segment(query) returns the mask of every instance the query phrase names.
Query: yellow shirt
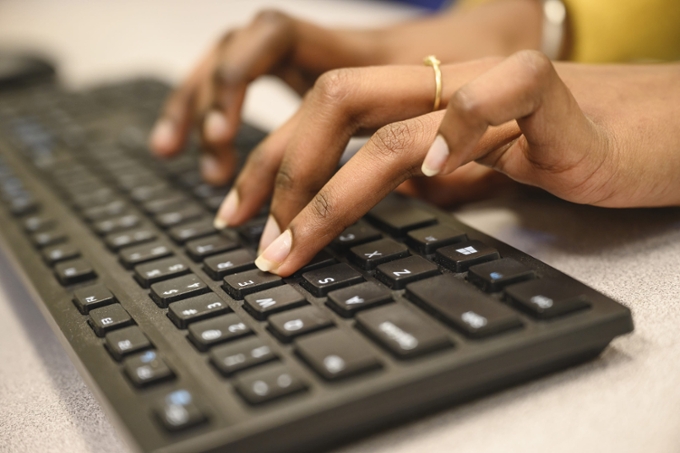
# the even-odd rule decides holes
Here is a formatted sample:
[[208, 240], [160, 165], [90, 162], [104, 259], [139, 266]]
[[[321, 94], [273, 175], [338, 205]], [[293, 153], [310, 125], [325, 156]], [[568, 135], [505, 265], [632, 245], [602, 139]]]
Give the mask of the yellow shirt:
[[[572, 52], [567, 58], [572, 61], [591, 63], [626, 62], [650, 60], [668, 61], [680, 60], [680, 0], [563, 0], [567, 8], [572, 40]], [[490, 0], [462, 0], [467, 4], [483, 3]]]

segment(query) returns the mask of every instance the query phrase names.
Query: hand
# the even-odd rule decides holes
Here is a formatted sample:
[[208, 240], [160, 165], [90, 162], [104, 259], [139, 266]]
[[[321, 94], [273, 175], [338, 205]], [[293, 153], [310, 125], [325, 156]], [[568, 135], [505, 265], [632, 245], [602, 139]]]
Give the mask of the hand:
[[222, 184], [228, 181], [235, 166], [235, 155], [231, 149], [231, 143], [239, 127], [240, 115], [247, 85], [262, 74], [277, 75], [301, 95], [308, 92], [320, 74], [335, 68], [401, 63], [419, 64], [424, 55], [434, 52], [444, 61], [459, 61], [489, 55], [503, 55], [522, 48], [534, 48], [539, 44], [541, 16], [537, 0], [504, 0], [472, 9], [453, 8], [439, 15], [411, 21], [386, 28], [371, 30], [335, 30], [323, 28], [276, 11], [261, 12], [246, 28], [230, 31], [211, 49], [184, 83], [170, 96], [150, 139], [151, 148], [160, 156], [170, 156], [179, 152], [194, 125], [199, 125], [203, 141], [201, 165], [203, 176], [209, 183]]
[[[452, 175], [469, 162], [478, 162], [519, 182], [540, 187], [568, 201], [614, 207], [680, 204], [680, 182], [676, 176], [680, 168], [680, 155], [674, 150], [680, 139], [679, 119], [673, 111], [680, 101], [679, 66], [599, 66], [555, 65], [537, 52], [524, 51], [503, 60], [489, 59], [442, 67], [445, 111], [430, 112], [434, 88], [432, 68], [411, 66], [336, 70], [321, 77], [307, 96], [298, 114], [255, 149], [217, 216], [223, 223], [238, 224], [254, 214], [273, 191], [272, 210], [261, 241], [262, 254], [256, 262], [259, 268], [285, 276], [292, 274], [342, 231], [357, 220], [389, 192], [410, 177], [426, 174]], [[358, 131], [380, 128], [354, 157], [334, 175], [338, 159], [349, 138]]]

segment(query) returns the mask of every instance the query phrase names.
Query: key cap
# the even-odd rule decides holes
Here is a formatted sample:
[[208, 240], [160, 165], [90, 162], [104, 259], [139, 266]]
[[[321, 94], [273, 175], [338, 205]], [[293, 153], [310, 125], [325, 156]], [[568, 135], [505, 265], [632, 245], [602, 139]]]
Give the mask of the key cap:
[[262, 234], [266, 221], [265, 217], [257, 218], [250, 221], [241, 226], [236, 227], [238, 234], [249, 243], [254, 245], [258, 243]]
[[118, 233], [116, 233], [106, 236], [105, 242], [108, 248], [113, 251], [117, 251], [124, 247], [137, 245], [154, 240], [157, 236], [155, 232], [148, 228], [142, 228], [134, 230]]
[[465, 272], [470, 266], [501, 258], [497, 250], [478, 241], [474, 240], [472, 241], [464, 242], [438, 249], [435, 255], [434, 260], [451, 270], [455, 272]]
[[205, 219], [189, 223], [172, 228], [168, 232], [169, 236], [178, 244], [183, 244], [190, 240], [196, 239], [213, 234], [216, 232], [211, 219]]
[[93, 225], [93, 229], [98, 235], [103, 236], [109, 234], [131, 229], [139, 225], [140, 221], [139, 216], [132, 214], [126, 215], [105, 220], [96, 221]]
[[278, 364], [269, 366], [263, 369], [258, 369], [241, 375], [236, 378], [234, 382], [234, 387], [243, 398], [250, 404], [260, 404], [303, 391], [308, 387], [302, 380], [292, 373], [283, 364]]
[[380, 368], [381, 364], [370, 351], [370, 347], [365, 340], [349, 334], [339, 329], [332, 329], [305, 337], [295, 342], [295, 350], [320, 376], [327, 380], [338, 380]]
[[360, 221], [344, 230], [340, 235], [331, 242], [331, 247], [338, 250], [345, 250], [350, 248], [367, 242], [371, 242], [382, 238], [382, 234], [376, 229], [364, 222]]
[[[207, 257], [235, 249], [239, 247], [238, 243], [232, 240], [219, 235], [212, 235], [187, 242], [185, 249], [191, 259], [197, 262], [201, 261]], [[217, 278], [220, 279], [224, 276]]]
[[445, 225], [435, 225], [411, 231], [407, 234], [406, 243], [411, 247], [415, 249], [420, 253], [425, 254], [430, 254], [435, 253], [436, 249], [447, 245], [459, 242], [467, 241], [467, 235], [460, 231], [454, 229]]
[[213, 196], [202, 200], [204, 205], [204, 206], [214, 213], [216, 213], [219, 209], [221, 205], [224, 200], [224, 197], [220, 196]]
[[365, 282], [353, 286], [328, 293], [328, 300], [327, 304], [335, 311], [342, 316], [348, 318], [353, 316], [356, 312], [390, 302], [392, 301], [391, 292], [372, 282]]
[[215, 280], [220, 280], [229, 275], [242, 272], [256, 267], [254, 263], [255, 257], [254, 253], [246, 249], [241, 249], [213, 256], [204, 260], [204, 270], [209, 276]]
[[322, 250], [294, 275], [299, 276], [307, 272], [338, 263], [329, 253], [324, 250]]
[[147, 288], [152, 284], [158, 282], [183, 275], [189, 273], [190, 269], [186, 265], [180, 258], [174, 257], [170, 257], [140, 265], [135, 267], [135, 272], [134, 277], [142, 287]]
[[408, 306], [401, 304], [392, 304], [377, 308], [359, 313], [356, 318], [358, 327], [365, 333], [384, 347], [399, 359], [409, 359], [442, 349], [451, 347], [452, 343], [444, 328], [420, 312]]
[[364, 280], [362, 274], [344, 263], [341, 263], [304, 273], [302, 276], [303, 279], [301, 283], [304, 288], [317, 297], [324, 297], [328, 292], [362, 282]]
[[97, 275], [93, 268], [85, 260], [79, 259], [62, 262], [55, 265], [55, 274], [60, 283], [64, 286], [66, 286], [90, 280], [96, 278]]
[[126, 310], [121, 305], [116, 303], [99, 308], [91, 309], [89, 312], [89, 317], [88, 322], [95, 332], [97, 336], [102, 337], [108, 332], [119, 328], [127, 326], [133, 323], [132, 319]]
[[404, 204], [403, 202], [393, 202], [390, 200], [384, 200], [367, 213], [367, 217], [375, 223], [381, 229], [387, 231], [390, 235], [398, 237], [404, 236], [410, 230], [421, 228], [430, 225], [434, 224], [438, 221], [433, 214], [418, 208]]
[[276, 354], [259, 338], [255, 337], [216, 347], [211, 350], [209, 354], [211, 362], [224, 376], [229, 376], [235, 373], [276, 359]]
[[124, 364], [124, 369], [126, 374], [135, 386], [142, 387], [174, 378], [174, 373], [162, 359], [158, 355], [155, 351], [150, 350], [143, 353], [125, 359]]
[[310, 333], [333, 325], [331, 318], [319, 308], [312, 306], [308, 306], [272, 315], [269, 320], [269, 328], [272, 333], [282, 341], [287, 342], [298, 336]]
[[506, 299], [525, 310], [533, 316], [539, 319], [549, 319], [567, 314], [590, 307], [591, 303], [587, 299], [573, 284], [554, 279], [541, 279], [539, 280], [532, 280], [508, 286], [505, 290]]
[[24, 220], [23, 224], [24, 228], [27, 233], [35, 233], [45, 231], [53, 228], [56, 226], [56, 222], [53, 218], [43, 215], [36, 215], [28, 218]]
[[86, 314], [92, 309], [97, 308], [117, 302], [115, 297], [105, 286], [98, 284], [79, 289], [74, 292], [73, 302], [81, 313]]
[[259, 292], [245, 296], [244, 309], [257, 319], [262, 320], [266, 319], [271, 314], [276, 313], [303, 305], [307, 304], [307, 299], [290, 285], [286, 285]]
[[10, 212], [15, 216], [23, 216], [28, 214], [35, 213], [39, 209], [40, 205], [35, 199], [32, 195], [26, 195], [24, 196], [17, 197], [10, 199], [8, 207]]
[[193, 344], [201, 351], [205, 351], [215, 344], [233, 340], [251, 334], [252, 331], [236, 314], [232, 313], [190, 324], [188, 328], [189, 333], [188, 337]]
[[119, 362], [123, 357], [148, 348], [152, 346], [148, 339], [138, 326], [129, 326], [106, 334], [105, 339], [105, 345], [110, 354]]
[[451, 274], [444, 274], [439, 276], [407, 285], [406, 296], [424, 309], [434, 314], [472, 338], [482, 338], [522, 326], [522, 322], [513, 310], [489, 296], [477, 290]]
[[204, 209], [197, 205], [190, 205], [180, 209], [156, 215], [155, 221], [159, 227], [166, 229], [191, 221], [196, 220], [205, 215]]
[[76, 258], [80, 257], [80, 252], [74, 245], [69, 243], [66, 243], [46, 248], [42, 252], [43, 258], [46, 263], [50, 266], [62, 261], [70, 260]]
[[58, 244], [65, 242], [68, 238], [66, 234], [62, 231], [58, 229], [54, 229], [56, 230], [47, 231], [33, 234], [31, 237], [32, 241], [38, 248], [42, 248]]
[[363, 268], [367, 270], [375, 269], [379, 265], [385, 262], [409, 256], [409, 252], [406, 246], [395, 241], [392, 239], [386, 238], [380, 240], [354, 247], [350, 249], [349, 259], [358, 264]]
[[188, 390], [180, 389], [172, 392], [167, 395], [156, 404], [154, 412], [164, 428], [170, 431], [180, 431], [204, 423], [207, 419], [199, 407], [194, 401], [192, 394]]
[[151, 285], [151, 297], [159, 307], [164, 308], [170, 303], [183, 299], [203, 294], [209, 291], [208, 286], [194, 274], [190, 274], [165, 281], [157, 283]]
[[405, 258], [380, 265], [377, 267], [376, 278], [384, 283], [393, 289], [403, 289], [409, 283], [438, 274], [439, 272], [438, 267], [431, 262], [419, 256], [411, 256]]
[[236, 274], [230, 275], [224, 278], [224, 283], [223, 287], [231, 297], [237, 300], [243, 299], [246, 295], [284, 284], [282, 278], [277, 275], [263, 272], [258, 269], [254, 269]]
[[150, 184], [134, 188], [130, 193], [130, 197], [134, 202], [139, 203], [143, 203], [158, 199], [166, 196], [167, 192], [171, 189], [166, 183], [154, 184], [150, 183]]
[[142, 205], [142, 209], [148, 214], [153, 215], [169, 212], [179, 209], [183, 206], [186, 206], [190, 201], [190, 199], [184, 195], [178, 193], [166, 197], [147, 202]]
[[172, 255], [172, 252], [168, 246], [159, 241], [149, 242], [141, 245], [127, 247], [119, 251], [119, 260], [126, 268], [131, 269], [140, 264], [157, 259], [163, 258]]
[[215, 293], [209, 293], [169, 304], [168, 316], [178, 328], [184, 329], [191, 323], [229, 312], [231, 310], [227, 303], [222, 300]]
[[511, 284], [535, 278], [535, 272], [512, 258], [503, 258], [470, 267], [468, 273], [468, 280], [486, 292], [496, 292]]
[[102, 206], [98, 206], [84, 210], [82, 214], [87, 221], [92, 222], [108, 219], [114, 217], [118, 217], [124, 214], [130, 206], [122, 200], [118, 199]]

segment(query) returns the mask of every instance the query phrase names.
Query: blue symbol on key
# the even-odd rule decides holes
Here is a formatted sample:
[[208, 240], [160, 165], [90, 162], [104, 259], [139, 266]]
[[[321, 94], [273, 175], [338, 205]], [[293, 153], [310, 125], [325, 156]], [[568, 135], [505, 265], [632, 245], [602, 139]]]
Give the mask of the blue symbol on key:
[[490, 274], [490, 278], [494, 280], [497, 280], [502, 278], [503, 276], [504, 275], [498, 272], [493, 272], [491, 273]]
[[192, 400], [192, 396], [188, 391], [184, 390], [177, 390], [167, 395], [166, 400], [167, 404], [173, 405], [184, 406], [190, 404]]
[[144, 363], [149, 363], [156, 359], [157, 356], [155, 352], [150, 350], [150, 351], [145, 352], [140, 358], [140, 360]]

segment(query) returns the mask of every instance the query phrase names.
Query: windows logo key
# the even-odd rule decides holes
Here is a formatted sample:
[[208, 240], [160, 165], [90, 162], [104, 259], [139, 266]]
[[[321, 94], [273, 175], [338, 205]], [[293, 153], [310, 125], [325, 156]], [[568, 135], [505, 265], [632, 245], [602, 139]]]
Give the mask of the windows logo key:
[[457, 252], [463, 255], [470, 255], [474, 254], [478, 252], [478, 250], [471, 246], [467, 246], [467, 247], [456, 249], [456, 253]]

